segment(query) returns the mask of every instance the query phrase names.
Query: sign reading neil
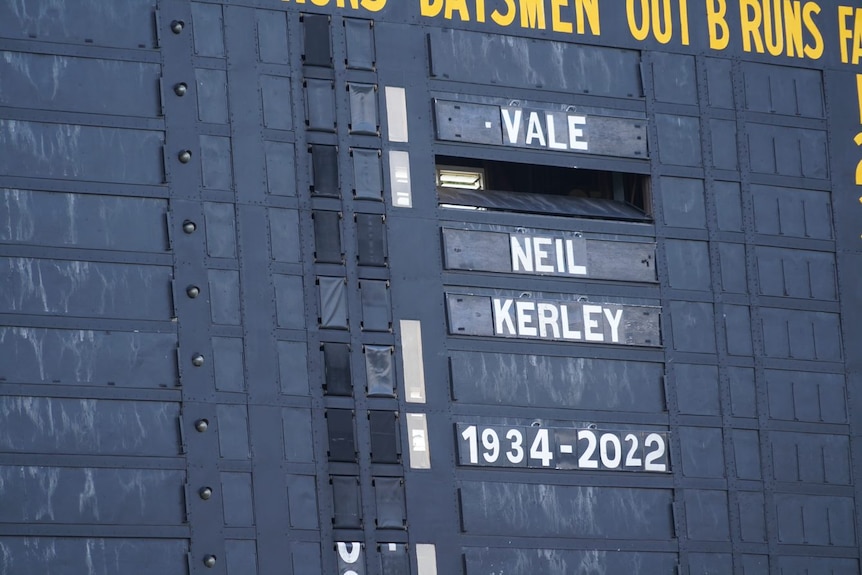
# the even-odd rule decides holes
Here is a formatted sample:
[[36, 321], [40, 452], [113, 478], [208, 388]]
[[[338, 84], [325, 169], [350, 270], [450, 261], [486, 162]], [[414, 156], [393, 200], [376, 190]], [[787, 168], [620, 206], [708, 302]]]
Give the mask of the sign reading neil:
[[656, 307], [615, 304], [600, 302], [568, 301], [492, 295], [457, 294], [450, 293], [446, 295], [450, 334], [457, 335], [493, 336], [498, 337], [643, 346], [661, 346], [660, 325], [660, 309]]
[[554, 104], [536, 104], [529, 106], [523, 106], [435, 99], [436, 134], [437, 140], [485, 144], [621, 157], [647, 158], [646, 126], [645, 117], [636, 117], [630, 112]]
[[557, 230], [538, 230], [500, 226], [472, 229], [442, 228], [445, 269], [527, 275], [557, 276], [575, 278], [606, 279], [654, 283], [656, 279], [654, 260], [655, 244], [643, 241], [617, 241], [586, 237], [583, 233]]

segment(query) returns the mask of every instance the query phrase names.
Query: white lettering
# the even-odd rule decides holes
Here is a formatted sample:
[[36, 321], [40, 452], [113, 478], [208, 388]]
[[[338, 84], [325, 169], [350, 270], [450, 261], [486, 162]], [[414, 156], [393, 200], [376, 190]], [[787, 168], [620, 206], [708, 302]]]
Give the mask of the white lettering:
[[546, 147], [546, 141], [542, 129], [541, 123], [537, 112], [531, 112], [529, 117], [527, 133], [525, 141], [525, 145], [531, 145], [534, 138], [538, 139], [539, 144], [543, 147]]
[[548, 143], [550, 148], [553, 149], [563, 150], [567, 149], [567, 145], [565, 141], [559, 142], [556, 141], [556, 132], [554, 119], [554, 115], [551, 113], [547, 113], [546, 115], [548, 138]]
[[599, 320], [593, 320], [591, 316], [598, 314], [601, 318], [602, 306], [588, 305], [584, 304], [582, 309], [584, 324], [584, 335], [586, 341], [604, 341], [604, 337], [602, 332], [595, 332], [592, 330], [599, 327]]
[[570, 339], [579, 340], [581, 339], [581, 335], [580, 331], [575, 331], [570, 329], [568, 310], [566, 305], [560, 305], [560, 314], [562, 322], [562, 335], [563, 339]]
[[[357, 542], [346, 543], [342, 542], [337, 542], [337, 548], [339, 556], [343, 561], [349, 564], [357, 563], [361, 552], [361, 544]], [[347, 546], [347, 545], [351, 546], [349, 552]]]
[[553, 338], [560, 339], [559, 323], [559, 312], [556, 305], [549, 303], [540, 303], [537, 304], [539, 331], [540, 337], [548, 337], [547, 327], [550, 326]]
[[575, 264], [574, 243], [572, 239], [566, 239], [566, 255], [568, 266], [568, 273], [575, 275], [586, 275], [587, 273], [586, 266]]
[[533, 272], [533, 262], [531, 246], [531, 238], [527, 237], [523, 238], [524, 244], [522, 248], [519, 237], [512, 235], [510, 239], [512, 263], [512, 267], [513, 271], [520, 271]]
[[[495, 335], [523, 337], [538, 337], [548, 339], [585, 341], [592, 342], [606, 342], [605, 319], [610, 330], [610, 342], [620, 344], [620, 328], [624, 308], [613, 309], [594, 304], [564, 303], [508, 298], [491, 298], [493, 302], [494, 323]], [[583, 320], [583, 331], [572, 328]], [[573, 319], [569, 314], [570, 310], [576, 314]], [[414, 437], [414, 442], [422, 439]]]
[[516, 335], [515, 328], [511, 314], [511, 308], [513, 303], [513, 299], [508, 299], [502, 300], [498, 298], [493, 298], [495, 329], [495, 334], [512, 335]]
[[501, 108], [504, 123], [508, 140], [510, 144], [517, 144], [518, 136], [522, 118], [522, 111], [518, 109], [514, 111], [514, 118], [510, 117], [511, 110], [503, 108]]
[[552, 238], [536, 237], [533, 241], [535, 267], [535, 271], [538, 272], [550, 273], [555, 271], [553, 265], [543, 263], [543, 260], [549, 259], [550, 253], [542, 247], [550, 247], [553, 243]]
[[604, 308], [604, 314], [611, 328], [612, 343], [619, 343], [619, 326], [621, 321], [623, 310], [619, 309], [614, 313], [608, 308]]
[[[576, 254], [575, 239], [571, 238], [535, 237], [511, 234], [510, 239], [510, 252], [512, 272], [565, 274], [587, 276], [587, 267], [577, 260], [585, 255]], [[584, 246], [579, 245], [582, 251]]]
[[556, 266], [556, 271], [564, 274], [566, 270], [565, 265], [565, 254], [563, 248], [563, 240], [560, 238], [556, 238], [554, 241], [556, 260], [557, 268]]
[[586, 125], [586, 116], [568, 116], [569, 140], [569, 147], [574, 150], [588, 150], [588, 142], [578, 139], [583, 136], [583, 130], [577, 127]]
[[518, 335], [535, 337], [537, 334], [537, 329], [531, 325], [533, 317], [525, 312], [535, 312], [535, 303], [531, 301], [518, 300], [515, 304], [517, 320]]

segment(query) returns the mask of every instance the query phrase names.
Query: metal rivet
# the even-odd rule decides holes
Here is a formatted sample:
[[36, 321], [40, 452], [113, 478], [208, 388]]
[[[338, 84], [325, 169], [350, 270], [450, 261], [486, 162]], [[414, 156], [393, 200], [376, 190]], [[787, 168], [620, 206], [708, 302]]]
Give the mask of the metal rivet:
[[174, 86], [174, 91], [176, 95], [180, 97], [184, 96], [187, 93], [188, 87], [187, 83], [182, 82], [178, 83]]
[[197, 297], [200, 293], [200, 288], [196, 286], [189, 286], [186, 291], [188, 297], [193, 299]]
[[211, 568], [215, 566], [216, 562], [216, 556], [212, 555], [207, 555], [204, 559], [204, 565], [209, 568]]
[[196, 231], [196, 225], [193, 221], [186, 220], [183, 224], [183, 230], [186, 234], [190, 234]]
[[179, 34], [183, 31], [184, 27], [184, 22], [179, 20], [174, 20], [173, 22], [172, 20], [170, 27], [171, 29], [174, 34]]
[[208, 429], [208, 420], [204, 419], [201, 419], [195, 422], [195, 429], [199, 432], [203, 433], [204, 432]]
[[181, 152], [180, 152], [178, 156], [178, 158], [180, 162], [185, 164], [190, 162], [192, 157], [192, 154], [190, 150], [185, 150]]
[[213, 494], [213, 490], [209, 487], [204, 487], [199, 490], [199, 495], [202, 500], [209, 500]]
[[196, 367], [201, 367], [204, 363], [204, 356], [200, 354], [195, 354], [192, 358], [192, 364]]

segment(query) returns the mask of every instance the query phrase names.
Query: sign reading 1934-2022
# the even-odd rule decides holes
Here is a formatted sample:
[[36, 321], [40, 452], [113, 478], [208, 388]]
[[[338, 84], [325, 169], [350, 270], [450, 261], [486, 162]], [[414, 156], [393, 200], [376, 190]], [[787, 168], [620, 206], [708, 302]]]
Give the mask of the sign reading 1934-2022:
[[667, 433], [646, 431], [560, 428], [484, 425], [456, 423], [459, 465], [466, 466], [504, 467], [571, 470], [669, 472]]

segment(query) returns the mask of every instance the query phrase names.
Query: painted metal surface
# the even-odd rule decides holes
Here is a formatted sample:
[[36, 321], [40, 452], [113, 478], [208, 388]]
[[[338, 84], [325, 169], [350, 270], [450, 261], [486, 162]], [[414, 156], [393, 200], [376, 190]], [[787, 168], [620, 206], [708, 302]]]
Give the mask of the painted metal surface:
[[[862, 9], [836, 1], [776, 2], [757, 0], [607, 2], [603, 0], [250, 0], [239, 2], [172, 0], [62, 1], [0, 0], [0, 523], [0, 573], [491, 575], [860, 573], [862, 322], [860, 198], [862, 187]], [[435, 157], [639, 174], [650, 180], [644, 209], [611, 200], [543, 195], [541, 182], [508, 193], [436, 189]]]

